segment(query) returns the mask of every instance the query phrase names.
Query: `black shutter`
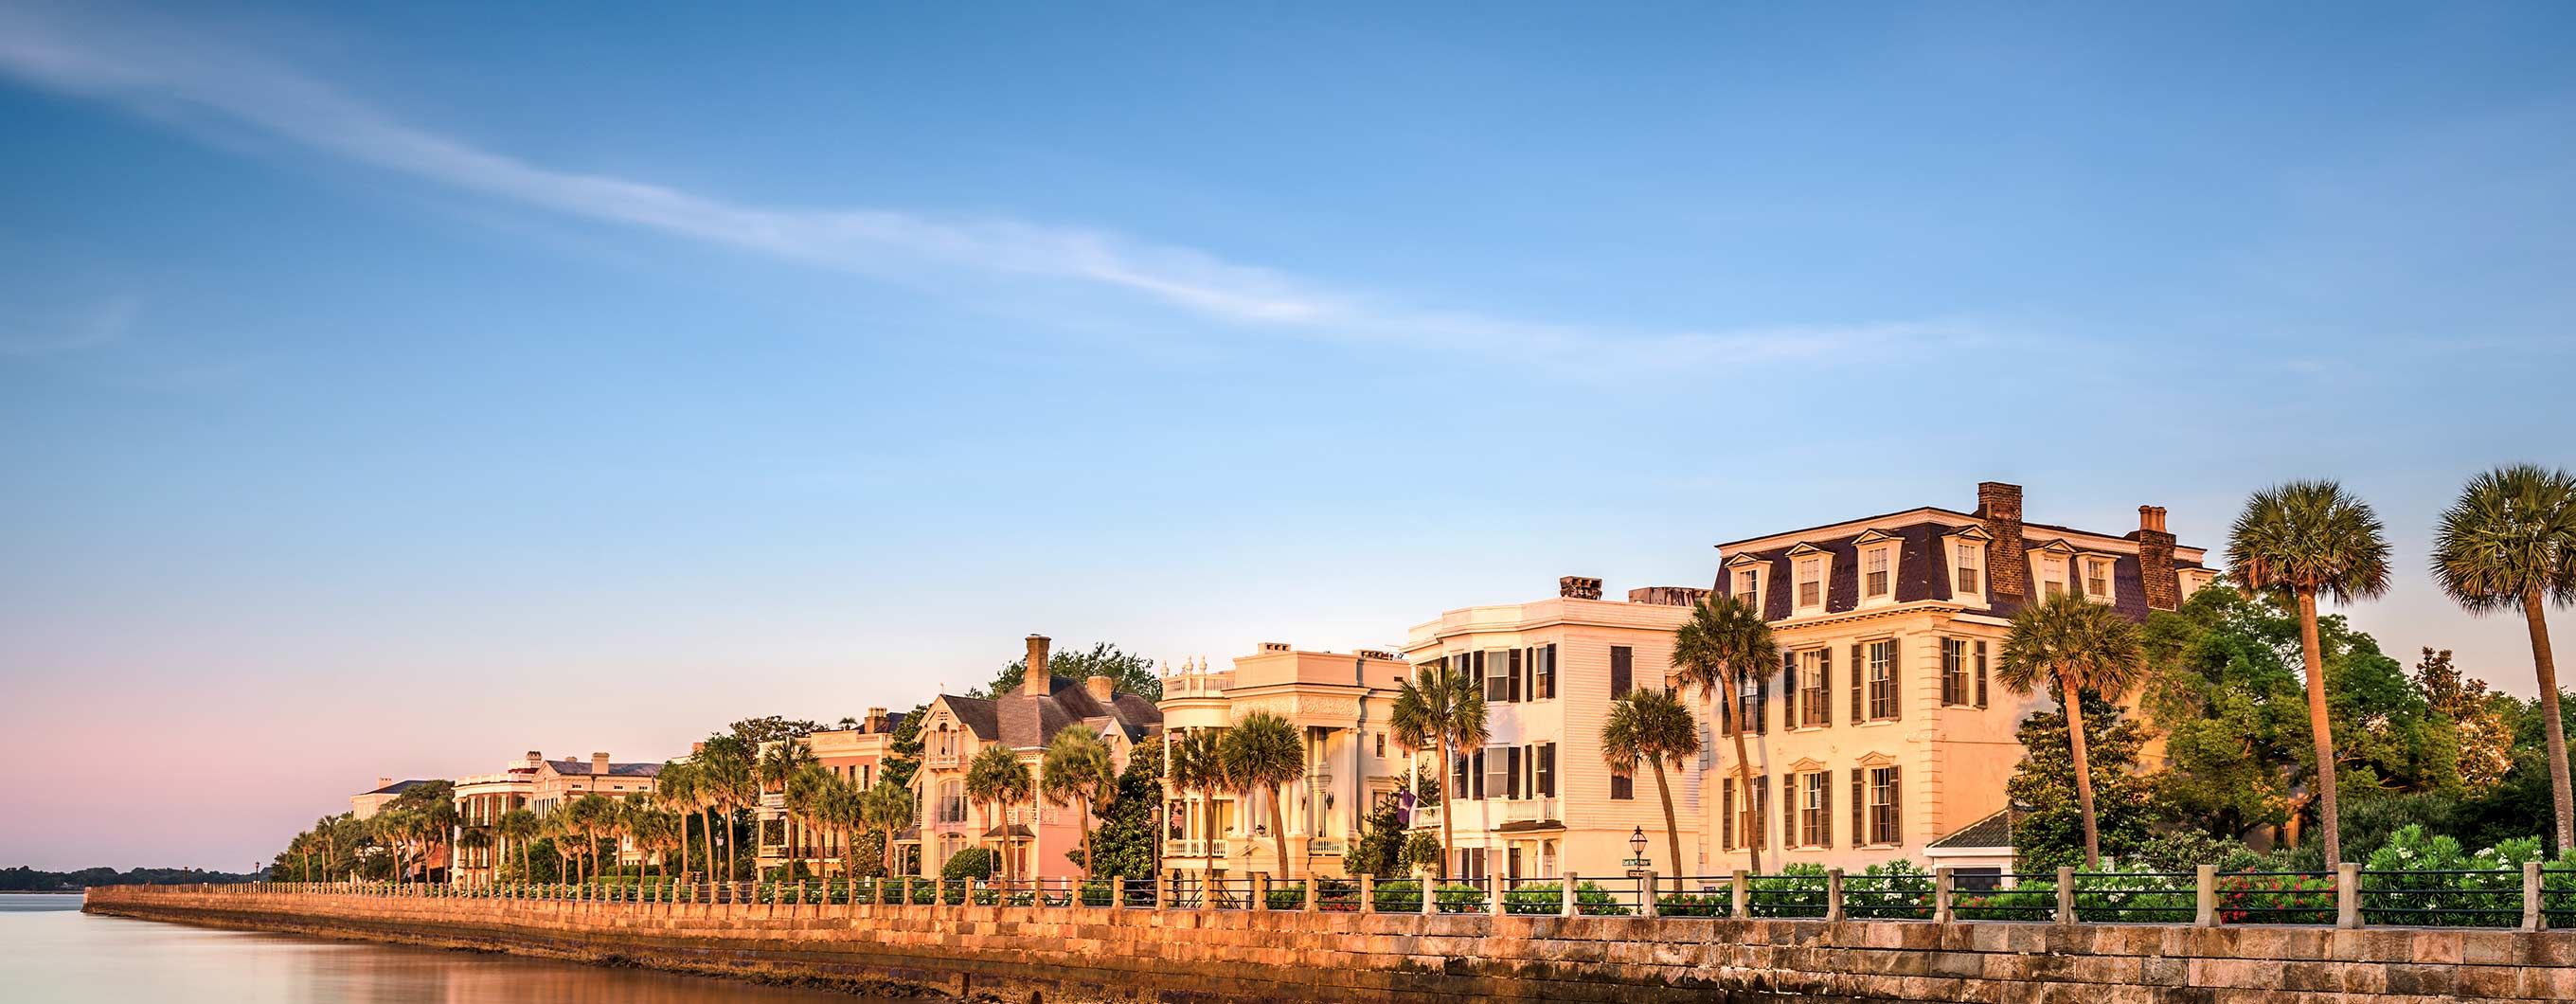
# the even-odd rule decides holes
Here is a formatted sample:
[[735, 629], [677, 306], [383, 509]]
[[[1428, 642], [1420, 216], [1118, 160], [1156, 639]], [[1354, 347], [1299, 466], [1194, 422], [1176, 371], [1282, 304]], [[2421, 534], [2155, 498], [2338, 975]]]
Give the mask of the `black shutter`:
[[1556, 743], [1546, 743], [1538, 746], [1538, 756], [1539, 796], [1546, 798], [1556, 797], [1555, 757]]
[[1830, 772], [1819, 774], [1819, 835], [1821, 847], [1830, 848], [1834, 845], [1831, 827], [1833, 816], [1830, 796], [1833, 788]]
[[1735, 848], [1738, 823], [1735, 816], [1734, 808], [1736, 781], [1732, 777], [1721, 785], [1721, 850], [1731, 851]]
[[1447, 794], [1449, 799], [1458, 800], [1468, 798], [1470, 789], [1470, 759], [1468, 754], [1459, 752], [1453, 764], [1453, 779]]
[[1975, 643], [1975, 690], [1974, 694], [1975, 706], [1981, 709], [1986, 708], [1988, 703], [1988, 655], [1987, 642], [1978, 639]]
[[1508, 666], [1509, 682], [1507, 686], [1507, 701], [1518, 702], [1523, 699], [1522, 675], [1524, 662], [1521, 650], [1514, 649], [1508, 652]]
[[1901, 775], [1898, 767], [1892, 765], [1886, 768], [1889, 776], [1888, 793], [1888, 844], [1903, 845], [1902, 825]]
[[1524, 797], [1523, 783], [1524, 779], [1523, 748], [1515, 746], [1506, 749], [1507, 772], [1506, 781], [1506, 797], [1516, 799]]
[[1868, 673], [1864, 645], [1856, 643], [1851, 648], [1851, 670], [1852, 680], [1851, 721], [1855, 724], [1867, 721], [1866, 692], [1866, 680]]
[[1546, 697], [1552, 699], [1557, 696], [1558, 674], [1558, 647], [1554, 643], [1545, 647], [1546, 681]]
[[1864, 768], [1854, 767], [1850, 771], [1852, 799], [1851, 819], [1852, 823], [1852, 844], [1855, 848], [1865, 846], [1868, 842], [1865, 814], [1866, 810], [1866, 772]]
[[1487, 751], [1480, 748], [1473, 753], [1471, 774], [1473, 789], [1473, 799], [1483, 799], [1487, 797], [1485, 778], [1487, 766]]
[[1900, 672], [1901, 642], [1892, 638], [1886, 643], [1889, 649], [1888, 672], [1889, 696], [1889, 720], [1901, 719], [1902, 693]]
[[1767, 735], [1767, 717], [1769, 690], [1769, 674], [1761, 674], [1756, 677], [1756, 690], [1753, 708], [1747, 713], [1747, 720], [1751, 727], [1751, 734], [1758, 736]]
[[1610, 651], [1610, 696], [1614, 700], [1627, 694], [1632, 687], [1632, 676], [1633, 650], [1627, 646], [1613, 646]]
[[1832, 651], [1829, 646], [1820, 650], [1818, 662], [1819, 696], [1817, 712], [1820, 724], [1830, 726], [1832, 702], [1831, 698], [1832, 682], [1831, 684]]
[[1782, 675], [1783, 685], [1784, 730], [1794, 728], [1799, 724], [1798, 703], [1797, 657], [1795, 653], [1783, 653], [1782, 659], [1783, 669]]

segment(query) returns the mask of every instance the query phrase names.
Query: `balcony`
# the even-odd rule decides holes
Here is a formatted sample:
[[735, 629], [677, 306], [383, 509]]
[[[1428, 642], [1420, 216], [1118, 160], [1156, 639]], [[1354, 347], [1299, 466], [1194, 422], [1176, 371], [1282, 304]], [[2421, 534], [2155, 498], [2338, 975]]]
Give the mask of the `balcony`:
[[1411, 812], [1409, 825], [1413, 828], [1438, 828], [1442, 822], [1442, 808], [1436, 804], [1424, 804], [1416, 807]]
[[1545, 798], [1501, 801], [1501, 823], [1549, 822], [1560, 820], [1558, 798]]
[[1218, 696], [1231, 686], [1232, 672], [1183, 674], [1165, 679], [1164, 700], [1182, 697], [1197, 697]]
[[1347, 842], [1337, 838], [1318, 838], [1309, 839], [1306, 846], [1307, 853], [1316, 856], [1341, 856], [1347, 854]]
[[1221, 838], [1213, 841], [1197, 839], [1168, 839], [1164, 841], [1163, 856], [1167, 858], [1223, 859], [1230, 856], [1231, 845], [1229, 840]]
[[924, 764], [927, 768], [936, 769], [952, 769], [960, 767], [964, 761], [962, 754], [951, 752], [942, 753], [934, 752], [925, 752], [924, 757]]

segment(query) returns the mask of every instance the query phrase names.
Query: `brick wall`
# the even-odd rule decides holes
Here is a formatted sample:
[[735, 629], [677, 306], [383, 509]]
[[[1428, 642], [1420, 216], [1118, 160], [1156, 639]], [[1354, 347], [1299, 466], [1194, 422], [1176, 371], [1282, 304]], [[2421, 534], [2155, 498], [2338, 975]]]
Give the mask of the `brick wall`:
[[2079, 1001], [2085, 1004], [2328, 1004], [2576, 1000], [2576, 932], [2374, 928], [2361, 930], [1973, 922], [1651, 919], [997, 908], [724, 906], [535, 903], [129, 887], [90, 890], [87, 910], [133, 917], [417, 944], [497, 948], [517, 953], [899, 992], [915, 987], [1013, 1000], [1400, 1001], [1436, 994], [1480, 999], [1566, 1001], [1745, 1001], [1804, 996], [1844, 1001]]

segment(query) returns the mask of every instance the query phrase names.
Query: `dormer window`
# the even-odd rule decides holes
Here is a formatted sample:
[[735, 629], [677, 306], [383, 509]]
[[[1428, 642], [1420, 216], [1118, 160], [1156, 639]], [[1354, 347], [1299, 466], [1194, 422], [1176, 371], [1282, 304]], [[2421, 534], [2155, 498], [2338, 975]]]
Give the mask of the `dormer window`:
[[1824, 562], [1822, 557], [1806, 557], [1796, 561], [1796, 574], [1797, 604], [1801, 609], [1821, 607], [1823, 603], [1823, 578]]
[[2112, 571], [2114, 562], [2113, 558], [2088, 556], [2080, 559], [2080, 564], [2083, 571], [2083, 588], [2085, 597], [2107, 603], [2113, 599]]
[[2042, 593], [2045, 598], [2054, 598], [2066, 594], [2067, 588], [2065, 563], [2061, 558], [2049, 557], [2042, 560]]
[[1735, 596], [1758, 612], [1761, 610], [1760, 595], [1760, 570], [1751, 568], [1739, 570], [1736, 576]]
[[1982, 592], [1983, 546], [1963, 540], [1956, 543], [1954, 593], [1975, 594]]
[[1890, 594], [1892, 587], [1892, 547], [1881, 546], [1872, 548], [1865, 552], [1862, 559], [1863, 581], [1863, 595], [1867, 598], [1883, 598]]

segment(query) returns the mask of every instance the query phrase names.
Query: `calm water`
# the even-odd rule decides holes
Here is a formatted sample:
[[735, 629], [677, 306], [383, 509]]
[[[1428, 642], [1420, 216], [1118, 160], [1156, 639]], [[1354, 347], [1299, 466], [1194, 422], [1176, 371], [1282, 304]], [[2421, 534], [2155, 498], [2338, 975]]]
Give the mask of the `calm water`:
[[80, 896], [0, 895], [0, 1004], [428, 1004], [717, 1004], [863, 1004], [873, 999], [830, 993], [771, 988], [723, 980], [491, 955], [208, 929], [79, 914]]

